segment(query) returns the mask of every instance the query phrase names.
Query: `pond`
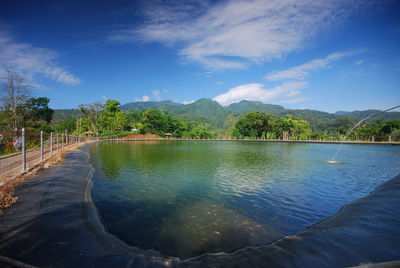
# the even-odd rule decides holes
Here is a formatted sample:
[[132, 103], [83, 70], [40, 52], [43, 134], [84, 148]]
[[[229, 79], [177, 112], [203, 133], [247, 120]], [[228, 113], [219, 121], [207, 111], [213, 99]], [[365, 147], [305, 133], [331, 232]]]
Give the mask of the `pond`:
[[108, 231], [130, 245], [143, 249], [155, 249], [165, 255], [188, 258], [207, 252], [231, 252], [243, 247], [265, 244], [286, 235], [298, 232], [336, 212], [344, 205], [367, 194], [380, 184], [394, 177], [400, 170], [400, 146], [362, 145], [344, 145], [338, 157], [342, 164], [336, 165], [324, 163], [334, 155], [338, 145], [250, 142], [176, 141], [154, 141], [150, 142], [102, 142], [90, 146], [91, 161], [96, 170], [93, 179], [92, 196], [101, 220]]

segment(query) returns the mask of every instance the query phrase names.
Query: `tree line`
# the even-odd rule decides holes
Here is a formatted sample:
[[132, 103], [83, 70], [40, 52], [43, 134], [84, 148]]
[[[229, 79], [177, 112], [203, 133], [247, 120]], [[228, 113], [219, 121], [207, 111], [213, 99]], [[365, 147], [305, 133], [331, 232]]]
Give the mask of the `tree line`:
[[247, 113], [238, 120], [233, 131], [233, 136], [239, 138], [254, 138], [277, 139], [277, 138], [284, 139], [309, 139], [313, 133], [309, 123], [307, 121], [296, 118], [291, 115], [287, 115], [275, 120], [273, 115], [260, 111], [254, 111]]
[[167, 133], [179, 138], [210, 138], [215, 134], [203, 125], [197, 122], [190, 122], [181, 118], [177, 118], [173, 117], [167, 113], [154, 109], [149, 109], [142, 111], [132, 111], [126, 112], [121, 110], [119, 101], [110, 99], [104, 104], [97, 102], [89, 104], [83, 104], [79, 106], [80, 116], [76, 117], [69, 117], [56, 124], [52, 124], [54, 112], [48, 105], [50, 101], [47, 97], [32, 97], [31, 89], [32, 85], [27, 84], [24, 77], [13, 71], [7, 70], [4, 84], [1, 91], [0, 122], [0, 144], [6, 142], [10, 142], [18, 135], [17, 131], [24, 127], [27, 132], [37, 133], [41, 131], [48, 133], [52, 132], [62, 134], [66, 131], [71, 135], [87, 135], [105, 137], [130, 134], [132, 131], [143, 134], [149, 133], [158, 135], [162, 137]]
[[[133, 110], [125, 111], [121, 110], [119, 101], [110, 99], [103, 104], [99, 102], [79, 105], [80, 115], [66, 118], [56, 124], [52, 122], [54, 111], [49, 106], [50, 99], [43, 97], [32, 97], [31, 85], [27, 84], [23, 76], [15, 72], [7, 70], [1, 93], [0, 120], [0, 144], [12, 142], [16, 135], [15, 131], [24, 128], [29, 132], [36, 132], [43, 131], [47, 133], [52, 132], [62, 134], [66, 131], [72, 135], [89, 135], [103, 137], [123, 136], [134, 132], [144, 134], [149, 133], [158, 135], [162, 137], [167, 133], [177, 138], [217, 138], [224, 137], [247, 138], [284, 139], [299, 139], [342, 140], [358, 120], [354, 118], [339, 117], [328, 121], [321, 125], [318, 130], [313, 130], [309, 122], [288, 114], [278, 118], [261, 111], [251, 111], [238, 118], [230, 117], [225, 120], [226, 129], [210, 129], [209, 125], [171, 115], [167, 112], [157, 109], [151, 108], [144, 110]], [[347, 139], [351, 140], [400, 141], [400, 119], [386, 120], [372, 120], [355, 129]]]
[[352, 118], [340, 117], [330, 121], [325, 124], [322, 131], [313, 131], [309, 122], [295, 117], [291, 115], [286, 115], [276, 120], [273, 115], [260, 111], [253, 111], [245, 114], [236, 122], [232, 133], [234, 137], [241, 138], [255, 138], [278, 139], [306, 140], [310, 139], [315, 140], [342, 140], [346, 137], [349, 140], [374, 141], [400, 141], [400, 119], [384, 120], [385, 119], [373, 120], [358, 127], [350, 133], [350, 131], [359, 120]]
[[92, 133], [97, 136], [106, 138], [116, 136], [121, 136], [129, 134], [133, 132], [143, 134], [149, 133], [158, 135], [163, 138], [166, 133], [170, 133], [173, 137], [182, 138], [211, 138], [214, 134], [202, 124], [195, 122], [190, 122], [180, 118], [173, 117], [167, 113], [159, 110], [150, 108], [145, 110], [137, 111], [128, 111], [126, 112], [121, 110], [119, 101], [110, 99], [103, 105], [100, 103], [96, 103], [84, 105], [80, 105], [80, 110], [83, 115], [78, 118], [69, 117], [60, 122], [55, 128], [57, 132], [61, 132], [66, 129], [74, 135], [84, 135], [88, 133]]

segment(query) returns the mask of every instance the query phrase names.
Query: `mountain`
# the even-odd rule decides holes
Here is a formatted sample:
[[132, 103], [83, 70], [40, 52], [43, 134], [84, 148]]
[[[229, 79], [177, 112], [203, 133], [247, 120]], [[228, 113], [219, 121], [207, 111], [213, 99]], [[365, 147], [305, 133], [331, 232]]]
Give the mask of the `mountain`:
[[150, 102], [138, 102], [128, 103], [121, 106], [121, 109], [126, 110], [142, 110], [150, 108], [158, 109], [167, 112], [171, 115], [175, 117], [180, 117], [185, 119], [189, 121], [194, 121], [202, 123], [207, 125], [212, 128], [223, 128], [226, 118], [229, 113], [226, 109], [217, 102], [207, 98], [203, 98], [196, 101], [192, 103], [186, 105], [170, 101]]
[[185, 105], [185, 107], [182, 111], [181, 116], [185, 118], [185, 119], [197, 121], [213, 125], [218, 128], [222, 128], [229, 113], [226, 109], [217, 102], [210, 99], [203, 98], [196, 101], [190, 104]]
[[339, 116], [348, 114], [351, 112], [345, 111], [338, 111], [334, 113], [335, 115]]
[[121, 106], [122, 109], [127, 110], [140, 110], [150, 108], [154, 108], [166, 111], [172, 115], [177, 117], [181, 117], [189, 121], [195, 121], [205, 124], [214, 129], [226, 129], [242, 115], [251, 111], [262, 111], [266, 113], [272, 114], [279, 118], [287, 114], [290, 114], [294, 116], [310, 122], [311, 126], [314, 130], [318, 130], [318, 126], [327, 120], [335, 118], [334, 114], [313, 110], [294, 110], [286, 109], [282, 106], [278, 105], [267, 104], [257, 101], [250, 101], [244, 100], [238, 103], [233, 103], [226, 107], [221, 106], [218, 102], [205, 98], [196, 101], [190, 104], [184, 105], [170, 101], [156, 102], [139, 102], [129, 103]]
[[[303, 109], [286, 109], [279, 105], [266, 104], [261, 102], [244, 100], [238, 103], [234, 103], [224, 107], [217, 102], [207, 98], [203, 98], [186, 105], [168, 100], [156, 102], [152, 101], [144, 102], [134, 102], [121, 105], [121, 109], [126, 111], [133, 110], [144, 110], [150, 108], [158, 109], [166, 112], [175, 117], [183, 118], [189, 121], [199, 122], [217, 131], [226, 131], [232, 127], [240, 116], [251, 111], [262, 111], [273, 115], [277, 118], [290, 114], [294, 116], [309, 122], [314, 131], [323, 130], [325, 125], [329, 122], [337, 118], [350, 118], [361, 119], [378, 112], [378, 110], [352, 111], [354, 112], [339, 111], [335, 113], [329, 113], [315, 110]], [[78, 109], [61, 109], [55, 111], [53, 119], [53, 125], [68, 117], [77, 117], [81, 114]], [[376, 118], [392, 119], [396, 119], [400, 118], [400, 112], [388, 112]]]
[[53, 117], [52, 124], [55, 125], [67, 118], [71, 117], [76, 118], [78, 118], [81, 114], [79, 110], [80, 109], [55, 109], [54, 112]]
[[265, 104], [261, 102], [255, 101], [251, 101], [243, 100], [238, 103], [233, 103], [226, 107], [227, 110], [231, 111], [236, 114], [241, 115], [248, 112], [253, 111], [262, 111], [270, 114], [277, 115], [285, 111], [285, 108], [279, 105]]
[[150, 108], [161, 109], [167, 107], [176, 107], [183, 106], [183, 104], [172, 102], [174, 101], [167, 100], [165, 101], [161, 101], [157, 102], [153, 101], [141, 102], [134, 102], [125, 104], [120, 106], [121, 109], [124, 110], [144, 110]]
[[317, 131], [321, 130], [321, 126], [328, 121], [333, 119], [337, 117], [333, 114], [329, 113], [315, 110], [304, 109], [304, 110], [297, 109], [289, 110], [291, 109], [286, 109], [278, 115], [278, 118], [283, 116], [287, 114], [291, 114], [295, 117], [308, 121], [310, 123], [311, 127], [314, 131]]
[[[362, 119], [369, 116], [382, 111], [378, 110], [375, 110], [369, 109], [371, 110], [357, 111], [348, 112], [344, 111], [339, 111], [335, 113], [336, 116], [345, 117], [355, 118], [358, 119]], [[400, 118], [400, 112], [386, 112], [376, 117], [375, 119], [396, 119]]]

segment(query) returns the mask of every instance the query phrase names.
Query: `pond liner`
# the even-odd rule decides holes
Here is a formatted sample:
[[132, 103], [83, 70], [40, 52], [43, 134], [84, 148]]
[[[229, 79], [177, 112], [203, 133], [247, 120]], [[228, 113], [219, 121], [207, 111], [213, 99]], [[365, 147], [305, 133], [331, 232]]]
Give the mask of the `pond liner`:
[[35, 178], [27, 181], [16, 190], [18, 202], [13, 206], [6, 209], [0, 217], [0, 255], [6, 258], [0, 258], [0, 266], [13, 267], [6, 259], [11, 259], [40, 267], [224, 267], [335, 267], [354, 266], [362, 264], [394, 261], [400, 259], [400, 175], [380, 185], [367, 196], [354, 201], [343, 207], [334, 215], [311, 226], [298, 234], [284, 237], [266, 245], [244, 248], [231, 253], [209, 253], [186, 260], [165, 256], [155, 250], [143, 250], [128, 245], [106, 231], [99, 218], [95, 207], [91, 199], [91, 190], [93, 170], [87, 144], [77, 150], [68, 152], [65, 161], [59, 165], [39, 172]]

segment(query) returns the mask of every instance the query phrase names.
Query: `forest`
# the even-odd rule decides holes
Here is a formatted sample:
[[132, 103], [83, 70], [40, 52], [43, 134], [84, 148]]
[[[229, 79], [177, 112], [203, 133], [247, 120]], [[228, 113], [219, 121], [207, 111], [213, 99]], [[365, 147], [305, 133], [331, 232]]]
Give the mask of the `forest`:
[[[306, 140], [342, 140], [353, 126], [362, 118], [375, 112], [375, 110], [352, 112], [341, 112], [334, 114], [311, 110], [289, 110], [277, 105], [265, 104], [260, 102], [244, 101], [224, 107], [210, 99], [201, 99], [193, 103], [185, 105], [170, 101], [152, 102], [138, 102], [121, 105], [118, 100], [109, 99], [104, 103], [98, 102], [79, 105], [78, 109], [62, 110], [54, 110], [49, 107], [50, 99], [43, 97], [33, 97], [30, 86], [25, 83], [24, 77], [12, 71], [7, 71], [7, 80], [1, 87], [0, 110], [0, 143], [3, 148], [10, 146], [18, 131], [24, 127], [28, 133], [38, 133], [42, 131], [46, 133], [95, 136], [101, 138], [107, 138], [128, 135], [132, 133], [155, 134], [161, 137], [168, 133], [177, 138], [195, 138], [199, 139], [214, 138], [234, 138], [247, 139], [252, 138]], [[347, 140], [378, 141], [400, 141], [400, 112], [391, 112], [363, 124], [352, 132]]]

